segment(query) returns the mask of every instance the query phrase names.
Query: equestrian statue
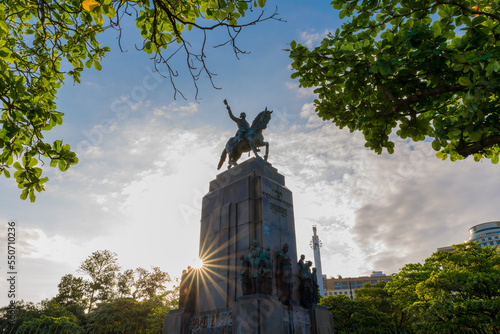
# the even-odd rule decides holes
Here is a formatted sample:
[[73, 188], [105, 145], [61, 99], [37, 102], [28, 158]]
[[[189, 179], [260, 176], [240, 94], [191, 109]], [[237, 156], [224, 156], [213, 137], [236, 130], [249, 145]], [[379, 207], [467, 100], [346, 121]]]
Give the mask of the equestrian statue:
[[266, 129], [267, 125], [271, 118], [271, 113], [274, 111], [268, 111], [266, 106], [264, 111], [260, 112], [255, 118], [250, 127], [249, 123], [246, 120], [246, 113], [241, 113], [239, 118], [234, 116], [226, 100], [224, 101], [230, 117], [238, 126], [238, 130], [235, 136], [229, 139], [223, 152], [222, 153], [217, 169], [221, 168], [226, 158], [226, 155], [229, 155], [228, 160], [228, 169], [236, 165], [238, 160], [243, 153], [253, 151], [255, 155], [258, 159], [262, 159], [258, 154], [259, 150], [258, 147], [266, 146], [266, 151], [263, 159], [267, 161], [269, 150], [269, 143], [264, 141], [262, 130]]

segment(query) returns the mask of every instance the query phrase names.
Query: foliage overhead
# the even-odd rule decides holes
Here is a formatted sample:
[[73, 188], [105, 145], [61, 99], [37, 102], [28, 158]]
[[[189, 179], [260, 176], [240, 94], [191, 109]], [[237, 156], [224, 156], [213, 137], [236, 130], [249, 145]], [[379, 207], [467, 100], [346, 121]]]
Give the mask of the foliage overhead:
[[[0, 174], [10, 178], [12, 166], [22, 199], [30, 198], [33, 203], [36, 197], [35, 192], [43, 191], [48, 178], [42, 176], [43, 159], [50, 161], [50, 166], [65, 171], [79, 160], [69, 145], [60, 140], [49, 143], [44, 138], [44, 134], [63, 122], [63, 113], [57, 110], [55, 101], [58, 90], [68, 77], [75, 83], [80, 83], [81, 75], [85, 68], [101, 69], [101, 60], [110, 51], [110, 47], [99, 43], [98, 36], [110, 28], [116, 30], [120, 41], [122, 36], [121, 19], [128, 16], [133, 16], [143, 39], [143, 44], [139, 48], [151, 55], [156, 70], [163, 70], [172, 82], [175, 94], [179, 93], [174, 80], [178, 73], [171, 65], [175, 55], [185, 54], [185, 63], [197, 90], [196, 82], [202, 74], [207, 75], [212, 83], [212, 73], [208, 70], [206, 62], [207, 33], [216, 29], [226, 30], [228, 40], [219, 46], [229, 44], [236, 55], [244, 52], [237, 47], [236, 40], [242, 28], [276, 17], [276, 12], [264, 18], [263, 12], [252, 19], [245, 18], [254, 8], [263, 7], [267, 1], [231, 0], [222, 1], [206, 0], [173, 1], [165, 0], [137, 1], [133, 0], [69, 0], [65, 1], [49, 0], [38, 1], [30, 0], [1, 0], [0, 5]], [[190, 43], [188, 31], [195, 29], [203, 34], [202, 42]]]
[[430, 138], [437, 157], [444, 160], [448, 157], [453, 161], [472, 156], [477, 162], [482, 158], [491, 159], [491, 163], [498, 163], [500, 150], [500, 60], [500, 0], [456, 0], [450, 1], [412, 0], [408, 1], [392, 0], [333, 0], [332, 5], [339, 13], [339, 19], [350, 18], [334, 33], [330, 33], [319, 46], [311, 50], [293, 41], [289, 51], [294, 71], [291, 78], [299, 78], [301, 87], [314, 87], [318, 97], [314, 102], [318, 116], [326, 120], [331, 120], [341, 128], [347, 127], [351, 131], [362, 131], [366, 141], [365, 146], [380, 154], [384, 148], [390, 153], [394, 153], [394, 143], [389, 136], [394, 133], [401, 138], [421, 141]]

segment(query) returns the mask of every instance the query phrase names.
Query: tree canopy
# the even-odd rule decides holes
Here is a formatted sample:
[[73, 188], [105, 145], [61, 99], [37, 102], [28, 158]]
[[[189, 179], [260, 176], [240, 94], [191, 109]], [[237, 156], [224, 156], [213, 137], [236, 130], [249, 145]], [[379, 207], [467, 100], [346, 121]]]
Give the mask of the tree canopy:
[[391, 134], [416, 141], [431, 140], [433, 149], [439, 151], [436, 156], [444, 160], [448, 157], [453, 161], [472, 156], [477, 161], [483, 158], [491, 159], [491, 163], [498, 163], [500, 150], [499, 88], [500, 78], [500, 0], [456, 0], [450, 1], [412, 0], [408, 1], [392, 0], [375, 1], [369, 0], [333, 0], [332, 5], [339, 13], [339, 19], [349, 18], [340, 29], [328, 34], [318, 47], [311, 50], [293, 41], [291, 45], [290, 54], [294, 71], [291, 78], [299, 78], [301, 87], [314, 87], [317, 98], [314, 102], [318, 116], [326, 120], [331, 120], [341, 128], [347, 127], [351, 131], [361, 131], [366, 139], [366, 146], [380, 154], [384, 149], [391, 153], [395, 152]]
[[36, 304], [29, 302], [19, 301], [15, 303], [16, 316], [13, 322], [11, 314], [10, 305], [0, 308], [0, 333], [19, 333], [38, 332], [49, 333], [95, 333], [103, 331], [107, 333], [136, 333], [143, 332], [152, 333], [161, 332], [164, 317], [170, 310], [178, 308], [179, 302], [179, 285], [166, 288], [171, 281], [169, 274], [156, 267], [152, 267], [150, 271], [142, 268], [120, 272], [116, 254], [107, 250], [95, 251], [80, 264], [79, 272], [88, 277], [77, 277], [71, 274], [63, 275], [58, 286], [58, 294], [53, 298], [44, 300]]
[[361, 288], [355, 290], [355, 299], [351, 300], [345, 295], [331, 295], [321, 299], [320, 304], [327, 306], [333, 315], [336, 333], [368, 332], [400, 333], [408, 331], [422, 333], [447, 333], [458, 332], [463, 333], [494, 332], [500, 330], [500, 248], [487, 246], [482, 248], [476, 243], [466, 243], [453, 246], [453, 252], [439, 251], [434, 253], [422, 263], [411, 263], [404, 266], [398, 273], [391, 276], [393, 282], [379, 282], [374, 285], [367, 283]]
[[42, 334], [67, 333], [84, 334], [85, 330], [77, 324], [70, 318], [66, 317], [60, 317], [56, 318], [45, 315], [41, 315], [41, 317], [26, 321], [17, 329], [16, 334], [28, 333], [32, 332]]
[[[99, 301], [104, 301], [110, 299], [114, 293], [114, 289], [120, 267], [119, 267], [116, 253], [106, 250], [93, 252], [86, 260], [81, 263], [79, 270], [81, 273], [87, 275], [90, 279], [86, 285], [90, 292], [88, 295], [88, 312], [93, 308], [95, 303]], [[77, 280], [71, 280], [70, 284], [79, 283]], [[71, 289], [72, 292], [77, 289]]]
[[[83, 70], [92, 67], [101, 71], [101, 60], [111, 50], [109, 46], [100, 44], [99, 38], [105, 30], [114, 29], [121, 40], [123, 31], [120, 22], [125, 16], [134, 16], [144, 42], [139, 48], [151, 55], [156, 70], [163, 70], [163, 75], [169, 77], [174, 87], [175, 94], [179, 93], [174, 80], [178, 73], [171, 65], [174, 54], [185, 54], [185, 63], [197, 89], [196, 82], [203, 73], [212, 81], [212, 74], [207, 67], [205, 50], [207, 32], [220, 28], [227, 32], [227, 44], [231, 46], [236, 55], [243, 52], [236, 44], [236, 39], [242, 28], [275, 17], [276, 12], [264, 18], [263, 12], [249, 19], [244, 16], [257, 7], [263, 7], [266, 1], [232, 0], [221, 1], [207, 0], [172, 1], [164, 0], [137, 1], [133, 0], [70, 0], [65, 1], [49, 0], [40, 1], [30, 0], [1, 0], [0, 5], [0, 174], [10, 177], [12, 169], [23, 199], [29, 198], [33, 202], [37, 192], [43, 191], [48, 178], [42, 176], [43, 159], [50, 161], [50, 165], [64, 171], [79, 161], [69, 145], [60, 140], [49, 143], [44, 138], [44, 134], [62, 123], [64, 114], [57, 109], [55, 100], [58, 90], [67, 78], [79, 84]], [[190, 43], [186, 33], [192, 29], [203, 32], [202, 42]]]
[[385, 282], [380, 282], [375, 285], [367, 283], [361, 288], [355, 290], [356, 299], [352, 300], [345, 295], [331, 295], [321, 299], [320, 304], [326, 306], [332, 313], [336, 333], [353, 333], [362, 332], [377, 333], [386, 331], [396, 327], [402, 329], [401, 325], [394, 316], [399, 312], [392, 305], [390, 297], [384, 289]]
[[139, 301], [129, 298], [120, 298], [99, 304], [95, 310], [89, 314], [87, 329], [90, 333], [102, 331], [106, 333], [137, 333], [141, 332], [148, 333], [157, 333], [161, 332], [163, 322], [163, 318], [172, 308], [164, 304], [160, 298], [154, 298], [147, 300]]
[[397, 274], [393, 278], [393, 282], [387, 283], [386, 289], [392, 297], [395, 304], [413, 317], [412, 322], [415, 329], [442, 332], [467, 329], [489, 331], [500, 328], [500, 248], [488, 247], [481, 248], [477, 243], [453, 245], [456, 250], [451, 252], [441, 251], [436, 252], [422, 263], [408, 264]]

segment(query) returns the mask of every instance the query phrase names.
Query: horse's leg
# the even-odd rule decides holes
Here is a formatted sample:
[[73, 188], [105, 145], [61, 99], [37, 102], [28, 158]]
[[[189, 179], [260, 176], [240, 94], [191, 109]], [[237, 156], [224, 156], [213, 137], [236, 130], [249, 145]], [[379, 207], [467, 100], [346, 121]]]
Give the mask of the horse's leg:
[[238, 161], [242, 154], [242, 152], [238, 151], [238, 152], [235, 156], [234, 162], [234, 166], [238, 165], [237, 161]]
[[266, 151], [264, 156], [264, 160], [267, 161], [269, 153], [269, 143], [267, 142], [262, 142], [263, 146], [265, 145], [266, 147]]
[[251, 148], [254, 153], [256, 158], [261, 159], [262, 159], [258, 154], [257, 148], [255, 144], [255, 141], [253, 140], [248, 142], [250, 143], [249, 144]]
[[228, 168], [238, 165], [237, 161], [238, 161], [241, 156], [242, 152], [240, 147], [234, 147], [230, 154], [229, 155], [229, 162], [230, 166], [228, 166]]
[[234, 166], [237, 165], [237, 164], [234, 158], [234, 153], [232, 153], [229, 155], [228, 164], [228, 169], [229, 169]]

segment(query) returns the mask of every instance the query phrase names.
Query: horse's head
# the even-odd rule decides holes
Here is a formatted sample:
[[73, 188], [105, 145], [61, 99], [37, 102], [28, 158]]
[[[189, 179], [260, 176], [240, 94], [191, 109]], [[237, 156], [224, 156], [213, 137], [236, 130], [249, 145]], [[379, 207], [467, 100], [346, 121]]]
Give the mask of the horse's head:
[[272, 110], [268, 111], [266, 106], [265, 110], [259, 113], [254, 120], [251, 126], [252, 129], [257, 130], [265, 129], [271, 118]]

